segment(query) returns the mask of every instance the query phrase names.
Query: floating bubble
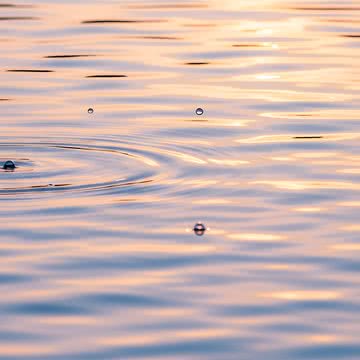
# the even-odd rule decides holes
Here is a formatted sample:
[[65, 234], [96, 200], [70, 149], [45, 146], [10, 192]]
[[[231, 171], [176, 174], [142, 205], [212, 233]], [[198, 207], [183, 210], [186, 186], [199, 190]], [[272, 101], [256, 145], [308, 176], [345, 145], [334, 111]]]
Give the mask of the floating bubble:
[[14, 170], [16, 167], [15, 163], [11, 160], [9, 160], [5, 162], [3, 166], [3, 169], [8, 170]]
[[93, 114], [94, 110], [93, 108], [89, 108], [88, 111], [89, 114]]
[[202, 108], [197, 108], [196, 110], [196, 114], [200, 116], [203, 115], [204, 111]]
[[197, 223], [196, 223], [193, 229], [193, 230], [197, 236], [203, 236], [207, 229], [205, 225], [199, 222]]

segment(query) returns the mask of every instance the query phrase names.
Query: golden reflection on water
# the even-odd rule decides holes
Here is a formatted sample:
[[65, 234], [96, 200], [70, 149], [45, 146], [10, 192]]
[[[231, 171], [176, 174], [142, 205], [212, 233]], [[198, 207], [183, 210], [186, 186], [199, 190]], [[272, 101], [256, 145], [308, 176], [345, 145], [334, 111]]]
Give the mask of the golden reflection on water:
[[257, 241], [263, 242], [274, 241], [281, 241], [286, 240], [286, 237], [284, 236], [273, 234], [267, 234], [245, 233], [241, 233], [239, 234], [230, 234], [229, 233], [228, 238], [232, 240]]
[[278, 292], [267, 294], [263, 294], [262, 296], [280, 300], [299, 301], [309, 301], [316, 300], [314, 301], [329, 300], [333, 300], [342, 297], [341, 293], [330, 291], [316, 291], [310, 290], [306, 291], [302, 290], [303, 291], [292, 291]]
[[276, 188], [282, 190], [282, 189], [287, 190], [297, 190], [320, 189], [341, 189], [356, 190], [360, 189], [360, 184], [355, 183], [335, 182], [323, 182], [319, 181], [311, 182], [301, 182], [281, 180], [277, 181], [267, 181], [254, 181], [253, 184], [256, 185], [268, 185]]
[[300, 207], [302, 208], [298, 208], [294, 209], [294, 211], [308, 213], [315, 213], [320, 212], [325, 210], [323, 208], [311, 207]]

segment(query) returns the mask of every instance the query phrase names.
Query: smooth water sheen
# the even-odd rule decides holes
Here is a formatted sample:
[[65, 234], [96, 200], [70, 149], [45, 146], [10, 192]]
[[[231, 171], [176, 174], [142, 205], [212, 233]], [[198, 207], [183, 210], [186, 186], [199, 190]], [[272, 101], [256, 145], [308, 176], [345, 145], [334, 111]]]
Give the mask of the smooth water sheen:
[[[360, 104], [360, 2], [353, 0], [125, 0], [119, 1], [21, 0], [0, 6], [0, 360], [111, 360], [115, 359], [212, 360], [284, 360], [359, 359], [360, 303], [360, 133], [359, 128]], [[2, 168], [7, 159], [15, 162], [16, 168], [11, 171]], [[207, 229], [198, 237], [194, 227], [200, 221]]]

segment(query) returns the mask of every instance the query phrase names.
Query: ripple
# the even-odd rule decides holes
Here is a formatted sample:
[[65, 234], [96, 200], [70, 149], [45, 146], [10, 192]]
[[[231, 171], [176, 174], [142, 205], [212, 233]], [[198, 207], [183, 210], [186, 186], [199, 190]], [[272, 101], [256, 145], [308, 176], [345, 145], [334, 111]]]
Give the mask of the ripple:
[[21, 5], [9, 3], [3, 3], [5, 4], [0, 4], [0, 8], [30, 8], [33, 6], [31, 5]]
[[82, 21], [82, 24], [118, 24], [116, 23], [123, 24], [127, 24], [146, 23], [158, 23], [167, 21], [165, 20], [121, 20], [109, 19], [107, 20], [88, 20]]
[[245, 139], [239, 139], [235, 142], [246, 144], [253, 144], [272, 143], [276, 143], [291, 142], [294, 140], [318, 140], [335, 141], [339, 141], [354, 140], [358, 138], [360, 134], [353, 132], [355, 133], [343, 133], [331, 134], [319, 135], [305, 136], [307, 135], [301, 136], [279, 135], [266, 135]]
[[172, 36], [139, 36], [141, 37], [136, 37], [141, 39], [158, 40], [183, 40], [183, 38]]
[[296, 136], [292, 138], [297, 139], [301, 139], [299, 140], [304, 139], [302, 140], [307, 139], [321, 139], [324, 137], [322, 136]]
[[31, 315], [41, 315], [45, 316], [54, 315], [62, 315], [79, 314], [85, 312], [82, 308], [75, 306], [71, 305], [67, 305], [60, 301], [48, 302], [36, 302], [22, 303], [14, 305], [9, 306], [5, 311], [16, 313], [14, 314]]
[[339, 344], [331, 344], [317, 345], [298, 347], [289, 351], [289, 358], [304, 359], [316, 358], [317, 359], [336, 359], [353, 358], [351, 359], [359, 358], [360, 354], [360, 346], [356, 344], [348, 343], [341, 343]]
[[70, 54], [68, 55], [52, 55], [46, 56], [43, 58], [53, 59], [62, 58], [60, 59], [69, 58], [74, 58], [89, 57], [93, 57], [97, 55], [81, 54]]
[[39, 19], [35, 17], [19, 16], [17, 17], [0, 17], [0, 21], [8, 21], [25, 20], [35, 20]]
[[231, 46], [234, 47], [243, 48], [256, 47], [262, 47], [265, 45], [257, 44], [235, 44]]
[[36, 69], [10, 69], [6, 71], [9, 72], [20, 72], [37, 73], [49, 73], [54, 72], [54, 70], [50, 70]]
[[208, 65], [211, 63], [207, 62], [189, 62], [185, 63], [185, 65]]
[[[186, 191], [193, 175], [192, 169], [202, 167], [206, 169], [209, 162], [208, 157], [212, 159], [216, 155], [210, 150], [202, 150], [176, 143], [161, 142], [134, 136], [125, 136], [121, 138], [111, 136], [103, 138], [76, 139], [68, 138], [58, 140], [57, 138], [51, 139], [36, 138], [25, 141], [17, 138], [13, 141], [8, 138], [0, 142], [0, 165], [11, 158], [17, 166], [12, 172], [0, 169], [0, 195], [16, 195], [21, 193], [42, 194], [48, 194], [60, 192], [100, 194], [120, 192], [130, 195], [140, 192], [156, 191], [160, 198], [166, 200], [170, 196], [178, 196], [182, 191]], [[212, 151], [218, 155], [219, 151]]]
[[98, 292], [93, 294], [88, 294], [80, 299], [82, 303], [83, 302], [91, 304], [89, 305], [94, 305], [98, 304], [99, 306], [110, 305], [124, 306], [129, 307], [129, 306], [134, 307], [167, 306], [165, 305], [169, 306], [169, 304], [161, 298], [146, 296], [140, 294], [124, 293], [116, 293], [112, 292], [106, 293], [100, 293]]
[[[154, 170], [158, 165], [155, 160], [135, 148], [123, 147], [119, 144], [113, 144], [109, 146], [90, 145], [83, 143], [44, 142], [40, 141], [26, 142], [12, 142], [0, 143], [0, 160], [4, 161], [9, 158], [13, 159], [17, 166], [15, 170], [10, 173], [4, 170], [0, 172], [0, 195], [13, 195], [26, 192], [45, 192], [62, 190], [75, 191], [95, 191], [125, 186], [130, 187], [151, 182], [156, 173]], [[24, 159], [13, 155], [23, 153]]]
[[[357, 1], [293, 0], [276, 1], [265, 0], [251, 1], [155, 0], [77, 2], [60, 0], [2, 1], [6, 3], [34, 3], [31, 10], [0, 4], [3, 81], [0, 90], [2, 125], [0, 137], [0, 192], [1, 210], [0, 245], [2, 298], [0, 302], [0, 360], [143, 359], [284, 359], [358, 358], [357, 320], [360, 310], [358, 287], [360, 244], [357, 210], [360, 206], [360, 157], [358, 62], [360, 23]], [[17, 168], [7, 171], [1, 168], [6, 160], [13, 160]], [[199, 106], [205, 113], [195, 114]]]
[[88, 78], [126, 78], [127, 76], [128, 75], [124, 75], [120, 74], [122, 75], [112, 74], [105, 74], [103, 75], [90, 75], [85, 77]]

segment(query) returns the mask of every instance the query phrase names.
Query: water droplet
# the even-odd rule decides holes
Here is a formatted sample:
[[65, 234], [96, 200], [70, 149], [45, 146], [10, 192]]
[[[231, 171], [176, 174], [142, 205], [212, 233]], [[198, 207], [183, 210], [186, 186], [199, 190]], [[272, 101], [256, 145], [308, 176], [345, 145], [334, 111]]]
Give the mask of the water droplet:
[[94, 110], [93, 108], [89, 108], [88, 111], [89, 114], [93, 114]]
[[3, 166], [3, 169], [8, 170], [14, 170], [16, 168], [15, 163], [11, 160], [9, 160], [5, 162]]
[[204, 111], [202, 108], [197, 108], [196, 110], [196, 114], [200, 116], [203, 115]]
[[205, 225], [199, 222], [197, 223], [196, 223], [193, 229], [193, 230], [197, 236], [203, 236], [207, 229]]

